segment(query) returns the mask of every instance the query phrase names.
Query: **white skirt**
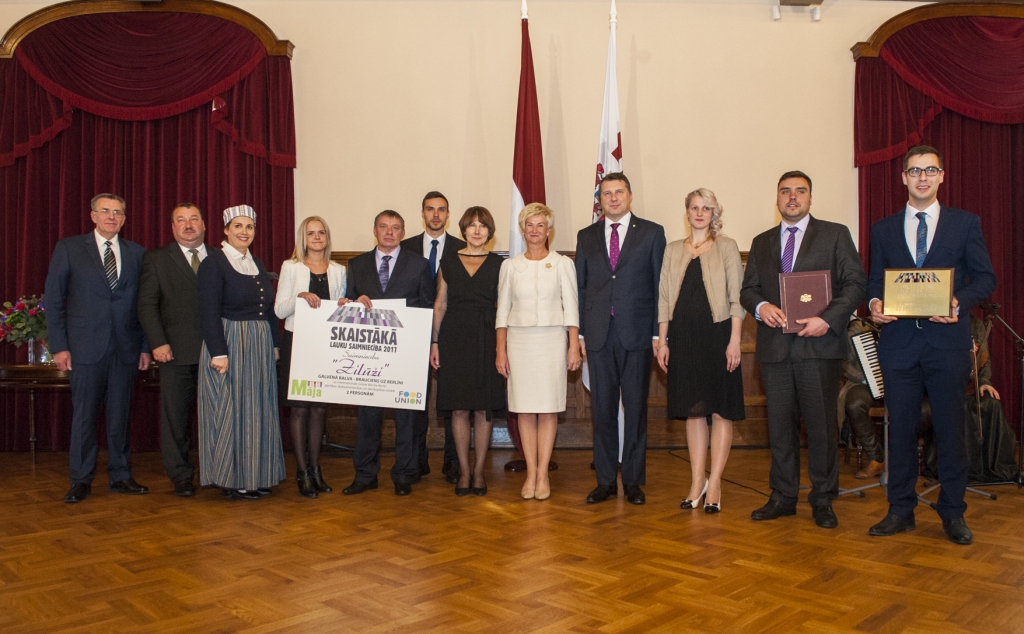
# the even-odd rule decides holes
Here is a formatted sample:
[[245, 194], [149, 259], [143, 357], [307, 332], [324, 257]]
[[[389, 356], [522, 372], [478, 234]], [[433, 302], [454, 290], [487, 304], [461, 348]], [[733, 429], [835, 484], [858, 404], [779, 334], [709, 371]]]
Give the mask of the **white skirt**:
[[563, 412], [566, 407], [567, 375], [567, 329], [563, 326], [541, 327], [507, 327], [507, 353], [510, 369], [507, 387], [509, 411], [526, 414]]

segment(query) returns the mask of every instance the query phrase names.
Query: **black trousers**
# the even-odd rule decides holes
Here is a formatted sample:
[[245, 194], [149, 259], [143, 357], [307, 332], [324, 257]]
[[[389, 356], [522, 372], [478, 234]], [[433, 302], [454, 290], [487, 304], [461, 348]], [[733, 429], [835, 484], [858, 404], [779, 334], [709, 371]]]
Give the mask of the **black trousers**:
[[962, 517], [967, 506], [964, 500], [969, 470], [965, 439], [965, 391], [971, 368], [970, 351], [938, 349], [929, 345], [924, 334], [918, 331], [914, 333], [906, 347], [896, 350], [880, 349], [879, 355], [886, 392], [886, 401], [889, 412], [890, 464], [887, 492], [891, 513], [904, 517], [911, 517], [917, 504], [916, 485], [919, 473], [917, 458], [918, 432], [921, 417], [922, 399], [928, 394], [937, 451], [937, 467], [941, 489], [936, 505], [937, 512], [944, 520]]
[[70, 381], [73, 409], [73, 414], [69, 453], [70, 480], [72, 484], [89, 484], [94, 480], [98, 450], [97, 420], [101, 406], [105, 406], [107, 441], [109, 454], [108, 475], [111, 483], [131, 478], [129, 439], [129, 417], [138, 368], [138, 359], [129, 364], [119, 361], [112, 336], [107, 351], [98, 362], [91, 364], [82, 363], [72, 358]]
[[598, 485], [613, 485], [616, 481], [619, 445], [618, 422], [620, 391], [624, 413], [622, 468], [622, 484], [640, 486], [646, 484], [647, 406], [653, 350], [650, 344], [639, 350], [626, 350], [618, 337], [616, 319], [612, 316], [604, 346], [599, 350], [587, 350], [591, 389], [594, 430], [594, 461]]
[[198, 375], [198, 365], [161, 364], [159, 368], [161, 403], [161, 434], [160, 438], [163, 461], [168, 478], [174, 483], [191, 482], [194, 476], [194, 468], [189, 455], [190, 443], [189, 412], [196, 402]]
[[766, 394], [771, 461], [769, 484], [772, 490], [771, 499], [789, 508], [796, 505], [800, 483], [800, 446], [799, 423], [802, 415], [807, 433], [808, 451], [808, 474], [812, 487], [807, 500], [814, 506], [827, 505], [838, 496], [838, 450], [837, 405], [842, 360], [836, 359], [808, 359], [790, 358], [781, 362], [761, 363], [761, 372]]
[[[375, 482], [380, 469], [380, 459], [379, 454], [384, 408], [361, 406], [358, 409], [358, 433], [353, 460], [356, 473], [355, 482], [368, 483]], [[418, 446], [416, 442], [416, 410], [395, 409], [396, 425], [395, 462], [390, 474], [394, 483], [410, 483], [418, 473]]]

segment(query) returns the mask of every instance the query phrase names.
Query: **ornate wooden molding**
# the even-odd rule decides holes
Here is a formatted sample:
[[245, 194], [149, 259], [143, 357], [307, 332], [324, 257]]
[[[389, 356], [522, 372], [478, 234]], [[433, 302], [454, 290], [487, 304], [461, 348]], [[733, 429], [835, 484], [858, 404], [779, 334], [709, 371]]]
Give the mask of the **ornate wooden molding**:
[[1017, 4], [971, 2], [955, 2], [921, 6], [896, 15], [878, 27], [867, 42], [858, 42], [851, 49], [855, 61], [863, 57], [877, 57], [885, 41], [895, 33], [912, 24], [936, 18], [970, 16], [1024, 18], [1024, 6]]
[[0, 58], [12, 58], [17, 46], [29, 33], [49, 23], [73, 16], [106, 13], [137, 12], [169, 12], [192, 13], [215, 16], [239, 24], [252, 32], [264, 43], [268, 55], [292, 57], [293, 44], [286, 40], [278, 40], [272, 30], [257, 17], [237, 7], [213, 0], [162, 0], [158, 2], [131, 2], [123, 0], [72, 0], [43, 8], [25, 17], [11, 27], [0, 41]]

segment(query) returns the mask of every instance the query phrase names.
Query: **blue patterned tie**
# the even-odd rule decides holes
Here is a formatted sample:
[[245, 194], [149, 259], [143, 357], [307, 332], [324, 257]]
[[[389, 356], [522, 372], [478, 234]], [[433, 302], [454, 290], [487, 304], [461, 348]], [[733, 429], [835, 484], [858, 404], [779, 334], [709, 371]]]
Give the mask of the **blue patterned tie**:
[[919, 220], [917, 231], [916, 244], [916, 259], [915, 264], [917, 268], [922, 268], [927, 252], [927, 226], [926, 221], [927, 215], [924, 211], [916, 213], [916, 216]]
[[789, 234], [782, 256], [782, 269], [783, 273], [792, 273], [795, 249], [795, 236], [798, 229], [797, 227], [789, 227], [787, 230]]
[[393, 257], [389, 255], [384, 255], [378, 272], [382, 291], [386, 291], [389, 279], [389, 260]]
[[439, 240], [433, 239], [431, 242], [431, 248], [428, 260], [429, 262], [432, 278], [436, 278], [436, 263]]

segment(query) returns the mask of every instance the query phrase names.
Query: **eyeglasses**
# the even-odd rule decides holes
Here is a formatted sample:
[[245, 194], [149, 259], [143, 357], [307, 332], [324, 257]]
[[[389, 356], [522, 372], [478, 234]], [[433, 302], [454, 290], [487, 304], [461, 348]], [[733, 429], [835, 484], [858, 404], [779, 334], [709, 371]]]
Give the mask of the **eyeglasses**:
[[94, 209], [93, 212], [103, 215], [124, 216], [124, 211], [120, 209], [109, 209], [103, 208], [101, 209]]
[[934, 177], [943, 171], [941, 168], [930, 166], [925, 168], [915, 167], [910, 168], [904, 171], [906, 174], [912, 177], [918, 177], [923, 173], [930, 177]]

